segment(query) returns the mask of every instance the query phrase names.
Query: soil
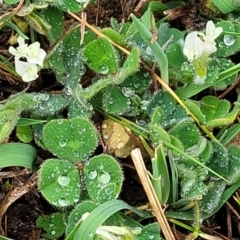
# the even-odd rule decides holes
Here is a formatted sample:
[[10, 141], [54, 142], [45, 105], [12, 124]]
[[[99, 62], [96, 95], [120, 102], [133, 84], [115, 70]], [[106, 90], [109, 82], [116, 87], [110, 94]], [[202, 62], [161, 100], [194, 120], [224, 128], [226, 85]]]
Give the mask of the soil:
[[[0, 215], [2, 219], [0, 227], [0, 235], [4, 235], [17, 240], [37, 240], [41, 238], [42, 230], [36, 227], [36, 219], [41, 216], [50, 214], [57, 211], [47, 203], [41, 196], [37, 190], [36, 184], [37, 178], [34, 174], [25, 170], [18, 168], [6, 168], [0, 171], [0, 179], [1, 183], [0, 196], [0, 211], [8, 201], [9, 206], [4, 216]], [[129, 15], [140, 1], [132, 0], [99, 0], [98, 3], [87, 8], [87, 21], [91, 24], [101, 27], [106, 27], [110, 25], [110, 21], [113, 16], [119, 21], [127, 21]], [[148, 201], [144, 191], [134, 169], [130, 167], [133, 165], [130, 159], [121, 159], [125, 176], [124, 184], [120, 198], [133, 206], [140, 206], [146, 204]], [[236, 240], [240, 238], [240, 224], [238, 219], [228, 210], [232, 208], [236, 209], [236, 205], [226, 205], [216, 216], [204, 223], [205, 232], [218, 232], [227, 237], [229, 229], [232, 226], [233, 234]], [[12, 94], [22, 91], [27, 85], [17, 82], [4, 71], [0, 71], [0, 100], [8, 98]], [[11, 29], [5, 29], [0, 31], [0, 53], [9, 58], [7, 50], [8, 46], [8, 40], [12, 33]], [[52, 84], [55, 80], [46, 74], [42, 76], [50, 78], [49, 86], [43, 86], [40, 81], [30, 87], [29, 91], [40, 91], [44, 90]], [[39, 149], [38, 154], [37, 165], [41, 164], [46, 158], [52, 157], [49, 153]], [[186, 23], [186, 19], [180, 22], [175, 20], [173, 24], [177, 25], [181, 28], [191, 28], [193, 23]], [[175, 229], [179, 239], [185, 239], [185, 233], [180, 229]], [[9, 141], [16, 141], [13, 135]], [[198, 18], [197, 22], [202, 22]], [[203, 25], [198, 24], [199, 28]], [[223, 239], [229, 239], [226, 237]]]

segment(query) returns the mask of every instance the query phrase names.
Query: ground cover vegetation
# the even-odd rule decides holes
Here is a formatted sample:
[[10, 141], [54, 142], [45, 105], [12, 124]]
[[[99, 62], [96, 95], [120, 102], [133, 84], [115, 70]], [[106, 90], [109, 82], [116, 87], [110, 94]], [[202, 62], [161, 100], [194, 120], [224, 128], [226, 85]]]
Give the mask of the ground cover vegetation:
[[191, 239], [240, 239], [239, 209], [240, 201], [239, 192], [240, 182], [239, 109], [239, 73], [240, 27], [239, 20], [240, 2], [231, 0], [173, 1], [115, 1], [111, 2], [91, 0], [6, 0], [0, 2], [0, 174], [2, 187], [0, 191], [0, 239], [130, 240]]

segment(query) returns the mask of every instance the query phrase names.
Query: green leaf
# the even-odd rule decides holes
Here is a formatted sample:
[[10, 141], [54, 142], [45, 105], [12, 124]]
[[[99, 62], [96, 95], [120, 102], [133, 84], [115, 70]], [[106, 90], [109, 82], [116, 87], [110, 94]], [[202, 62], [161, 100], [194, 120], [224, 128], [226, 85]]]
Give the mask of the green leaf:
[[127, 77], [120, 85], [122, 87], [130, 88], [133, 92], [138, 93], [140, 93], [146, 91], [146, 89], [148, 89], [152, 80], [151, 78], [151, 74], [145, 70], [143, 69], [139, 69], [139, 71]]
[[29, 118], [20, 118], [17, 123], [17, 126], [26, 126], [33, 125], [41, 123], [44, 123], [48, 121], [46, 120], [33, 119]]
[[95, 130], [93, 125], [87, 119], [81, 118], [75, 118], [70, 120], [63, 119], [53, 120], [47, 124], [44, 128], [43, 137], [44, 143], [49, 150], [56, 155], [61, 158], [66, 159], [73, 162], [78, 161], [86, 161], [91, 154], [92, 154], [96, 147], [98, 142], [98, 138]]
[[166, 142], [170, 142], [171, 140], [169, 135], [161, 126], [154, 124], [150, 124], [149, 127], [149, 133], [151, 141], [153, 142], [155, 146], [158, 146], [159, 145], [161, 141]]
[[149, 103], [146, 110], [149, 116], [151, 117], [154, 110], [160, 105], [163, 111], [163, 121], [162, 125], [166, 128], [168, 128], [174, 124], [175, 124], [180, 121], [185, 119], [188, 117], [186, 111], [181, 106], [177, 105], [176, 101], [168, 92], [158, 91], [149, 102]]
[[230, 0], [220, 0], [222, 1], [216, 0], [212, 0], [212, 3], [224, 14], [230, 13], [231, 12], [239, 8], [238, 7], [238, 6], [234, 1]]
[[0, 147], [0, 168], [8, 167], [13, 166], [19, 166], [31, 169], [32, 167], [33, 162], [36, 158], [37, 154], [36, 150], [31, 146], [23, 143], [8, 143], [6, 144], [1, 144]]
[[[221, 21], [215, 26], [218, 27], [222, 27], [224, 32], [216, 39], [217, 52], [214, 54], [218, 57], [227, 57], [232, 55], [237, 52], [240, 48], [240, 36], [235, 36], [234, 33], [238, 33], [240, 32], [240, 28], [236, 28], [236, 25], [233, 23], [229, 21]], [[227, 34], [223, 33], [226, 32], [227, 32]]]
[[200, 109], [201, 109], [202, 113], [206, 116], [206, 120], [207, 122], [213, 119], [219, 118], [225, 116], [228, 112], [230, 108], [230, 102], [226, 100], [219, 100], [217, 97], [213, 96], [207, 96], [202, 99], [202, 101], [203, 103]]
[[16, 130], [16, 134], [20, 141], [25, 142], [23, 143], [28, 143], [32, 141], [33, 140], [33, 136], [32, 131], [30, 126], [17, 126]]
[[106, 37], [100, 37], [99, 39], [91, 41], [89, 44], [87, 44], [83, 52], [83, 58], [86, 63], [89, 67], [90, 68], [98, 73], [103, 74], [110, 74], [115, 73], [118, 69], [119, 59], [118, 55], [116, 51], [112, 45]]
[[41, 228], [47, 233], [42, 234], [42, 236], [48, 239], [54, 239], [58, 238], [64, 233], [65, 225], [63, 215], [60, 213], [54, 213], [49, 216], [44, 216], [38, 217], [37, 221], [36, 222], [37, 227]]
[[[169, 24], [167, 23], [162, 23], [158, 30], [158, 41], [161, 46], [162, 46], [168, 42], [170, 40], [171, 40], [167, 46], [170, 47], [171, 45], [175, 45], [176, 47], [175, 43], [177, 43], [182, 40], [183, 40], [183, 36], [184, 36], [182, 32], [177, 29], [173, 28], [169, 28]], [[184, 57], [183, 53], [181, 53], [180, 56], [181, 58]], [[177, 44], [180, 46], [182, 45]], [[178, 57], [179, 59], [179, 56]]]
[[205, 124], [206, 124], [206, 117], [202, 112], [199, 106], [193, 101], [189, 99], [183, 102], [185, 103], [185, 104], [190, 111], [192, 113], [196, 116], [200, 123]]
[[68, 106], [68, 118], [72, 118], [79, 117], [83, 118], [90, 119], [90, 118], [93, 114], [94, 113], [92, 107], [87, 107], [91, 105], [85, 105], [80, 103], [77, 98], [75, 94], [72, 99]]
[[208, 193], [207, 195], [203, 196], [202, 202], [201, 200], [200, 203], [200, 210], [202, 215], [201, 216], [205, 214], [212, 215], [221, 203], [221, 198], [226, 187], [226, 183], [222, 181], [215, 181], [214, 186]]
[[[219, 211], [219, 210], [226, 202], [237, 190], [240, 186], [240, 181], [239, 181], [223, 192], [223, 191], [225, 188], [225, 183], [223, 182], [219, 182], [218, 181], [216, 189], [214, 186], [213, 191], [214, 189], [213, 193], [211, 190], [211, 195], [207, 198], [205, 203], [210, 204], [206, 207], [209, 208], [212, 210], [204, 214], [201, 214], [201, 218], [204, 219], [206, 219], [210, 217]], [[194, 212], [188, 212], [180, 211], [176, 212], [172, 211], [168, 211], [165, 213], [168, 218], [174, 218], [186, 220], [194, 220], [195, 218], [195, 214], [192, 213]], [[216, 202], [215, 198], [214, 200], [214, 194], [217, 199], [218, 203], [216, 207]], [[212, 195], [213, 198], [211, 203], [211, 197]], [[219, 195], [221, 195], [220, 197], [219, 199]], [[214, 205], [214, 209], [212, 209], [213, 207]]]
[[92, 201], [88, 200], [77, 205], [71, 212], [68, 219], [66, 230], [66, 233], [67, 239], [69, 235], [74, 229], [79, 222], [81, 218], [84, 213], [89, 213], [93, 211], [98, 205], [98, 204]]
[[152, 160], [152, 165], [153, 171], [152, 180], [153, 186], [161, 204], [166, 204], [168, 200], [170, 192], [170, 187], [171, 187], [168, 169], [164, 151], [163, 146], [161, 143], [155, 150], [155, 156]]
[[79, 26], [74, 26], [61, 38], [58, 41], [51, 50], [45, 59], [45, 62], [48, 68], [52, 69], [56, 74], [57, 80], [71, 90], [77, 86], [82, 75], [82, 71], [79, 70], [83, 67], [83, 62], [81, 54], [83, 45], [80, 45], [80, 40], [81, 38], [80, 33]]
[[144, 227], [143, 228], [141, 234], [137, 235], [135, 239], [138, 240], [145, 240], [147, 239], [152, 240], [150, 239], [159, 240], [163, 240], [160, 236], [160, 230], [159, 225], [156, 221], [156, 223], [153, 223], [148, 225]]
[[[235, 67], [235, 64], [234, 64], [230, 61], [228, 59], [222, 58], [218, 58], [217, 63], [219, 67], [220, 65], [219, 70], [220, 74], [217, 75], [218, 80], [212, 81], [214, 82], [214, 86], [213, 87], [220, 90], [224, 90], [225, 89], [236, 80], [238, 75], [237, 72], [233, 73], [233, 74], [226, 77], [227, 78], [221, 77], [221, 75], [224, 71], [228, 71], [229, 70], [233, 67]], [[215, 75], [213, 74], [212, 74], [213, 76]], [[209, 72], [208, 75], [210, 72], [209, 70]]]
[[137, 72], [139, 67], [139, 51], [137, 48], [133, 48], [130, 53], [129, 55], [124, 63], [123, 67], [120, 69], [119, 70], [115, 77], [114, 76], [113, 83], [116, 84], [120, 84], [124, 82], [126, 78]]
[[73, 164], [66, 161], [55, 159], [47, 159], [41, 166], [39, 176], [39, 181], [38, 186], [41, 193], [45, 198], [48, 202], [55, 206], [60, 207], [66, 207], [75, 204], [79, 201], [80, 195], [80, 177], [78, 171]]
[[5, 0], [3, 1], [7, 4], [14, 4], [19, 2], [19, 0]]
[[1, 110], [0, 115], [0, 143], [4, 142], [7, 137], [11, 134], [17, 123], [19, 116], [19, 115], [18, 111], [14, 110]]
[[86, 185], [88, 192], [89, 196], [91, 199], [101, 203], [117, 198], [121, 190], [122, 185], [123, 181], [123, 174], [120, 166], [116, 160], [112, 157], [105, 154], [104, 154], [91, 158], [88, 164], [84, 166], [84, 173]]
[[153, 113], [151, 119], [151, 124], [153, 124], [160, 125], [161, 127], [163, 120], [163, 116], [164, 114], [162, 108], [159, 106], [158, 108], [157, 106]]
[[32, 96], [39, 99], [39, 104], [35, 107], [31, 109], [31, 111], [34, 116], [46, 117], [48, 116], [55, 115], [65, 108], [69, 102], [68, 99], [64, 98], [62, 95], [58, 94], [39, 94], [34, 93], [35, 96]]
[[191, 120], [185, 120], [177, 124], [172, 128], [170, 129], [169, 134], [174, 136], [175, 137], [180, 140], [180, 141], [183, 145], [185, 149], [187, 149], [193, 146], [199, 142], [200, 138], [200, 134], [198, 129]]
[[85, 0], [87, 1], [83, 1], [79, 2], [81, 1], [71, 0], [60, 0], [56, 2], [56, 7], [64, 11], [77, 12], [79, 12], [83, 10], [85, 4], [89, 2], [89, 1]]
[[38, 13], [34, 11], [33, 11], [24, 17], [25, 19], [32, 28], [39, 33], [43, 35], [46, 35], [48, 31], [49, 32], [51, 31], [51, 27], [44, 19], [40, 17]]
[[105, 28], [101, 30], [101, 34], [102, 33], [114, 42], [117, 43], [117, 44], [122, 46], [125, 45], [124, 42], [123, 36], [113, 29], [111, 28]]
[[106, 112], [113, 114], [117, 114], [123, 112], [128, 106], [128, 98], [126, 98], [123, 94], [123, 93], [118, 87], [114, 86], [109, 86], [105, 89], [102, 100], [103, 102], [103, 107]]
[[137, 18], [132, 14], [131, 17], [136, 27], [140, 34], [143, 39], [152, 50], [155, 58], [158, 64], [161, 74], [162, 79], [163, 79], [167, 84], [169, 80], [168, 77], [168, 60], [166, 56], [166, 55], [161, 47], [158, 42], [154, 42], [154, 43], [151, 42], [152, 38], [152, 35], [149, 29], [146, 25], [147, 25], [150, 26], [154, 18], [152, 14], [147, 12], [151, 10], [149, 9], [144, 13], [146, 14], [150, 17], [148, 18], [149, 24], [145, 24]]
[[181, 68], [184, 62], [186, 62], [186, 58], [184, 54], [183, 55], [183, 50], [182, 46], [179, 42], [175, 42], [177, 43], [172, 44], [166, 49], [166, 53], [169, 63], [169, 65], [174, 67], [175, 68]]
[[46, 32], [46, 35], [51, 44], [53, 44], [61, 35], [63, 30], [64, 24], [64, 17], [63, 12], [55, 8], [57, 7], [49, 6], [47, 8], [42, 10], [41, 13], [41, 15], [45, 18], [47, 22], [51, 27], [50, 31]]
[[237, 146], [230, 146], [228, 150], [229, 158], [229, 171], [227, 175], [227, 179], [229, 180], [231, 185], [240, 180], [240, 157], [239, 159], [240, 153], [240, 148]]
[[226, 148], [219, 143], [214, 141], [212, 143], [213, 148], [213, 152], [212, 156], [208, 162], [207, 166], [222, 176], [226, 177], [229, 170], [229, 156]]

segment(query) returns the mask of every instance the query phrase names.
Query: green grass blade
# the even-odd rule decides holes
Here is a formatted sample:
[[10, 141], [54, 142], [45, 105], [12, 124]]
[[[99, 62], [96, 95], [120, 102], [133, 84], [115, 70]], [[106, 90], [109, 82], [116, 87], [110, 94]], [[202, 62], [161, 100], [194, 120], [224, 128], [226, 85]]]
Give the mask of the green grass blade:
[[5, 144], [1, 144], [0, 147], [0, 168], [8, 167], [13, 166], [19, 166], [31, 169], [33, 161], [36, 159], [37, 153], [35, 149], [31, 146], [27, 144], [19, 143], [7, 143]]
[[157, 62], [161, 72], [161, 76], [164, 81], [168, 84], [169, 79], [168, 74], [168, 60], [166, 56], [166, 55], [161, 47], [158, 43], [158, 42], [151, 43], [152, 35], [151, 33], [145, 25], [137, 18], [133, 15], [131, 15], [131, 17], [135, 25], [144, 41], [145, 41], [152, 50], [154, 54], [154, 56]]
[[[137, 210], [126, 203], [120, 200], [111, 200], [100, 205], [91, 212], [90, 214], [83, 222], [80, 226], [78, 230], [75, 232], [73, 240], [93, 240], [95, 236], [95, 233], [99, 226], [100, 226], [111, 216], [115, 213], [123, 209], [128, 209], [143, 217], [147, 215], [141, 211]], [[68, 240], [73, 239], [68, 237], [65, 239]], [[72, 234], [68, 235], [71, 236]]]

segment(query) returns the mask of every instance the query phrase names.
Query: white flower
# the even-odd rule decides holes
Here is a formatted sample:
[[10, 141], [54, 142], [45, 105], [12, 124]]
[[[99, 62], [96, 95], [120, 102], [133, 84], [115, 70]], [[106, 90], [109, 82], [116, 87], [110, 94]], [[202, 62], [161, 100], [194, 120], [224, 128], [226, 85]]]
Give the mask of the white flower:
[[15, 59], [15, 64], [16, 72], [21, 76], [23, 81], [25, 82], [29, 82], [34, 80], [38, 78], [38, 68], [36, 64], [25, 62], [18, 59]]
[[210, 43], [215, 44], [215, 39], [222, 33], [223, 29], [222, 27], [215, 27], [214, 23], [212, 22], [214, 21], [208, 21], [206, 27], [206, 35], [203, 35], [203, 40], [204, 38], [205, 43]]
[[46, 52], [42, 49], [40, 48], [40, 44], [39, 42], [35, 42], [33, 43], [27, 47], [26, 52], [26, 57], [28, 62], [31, 63], [37, 64], [41, 66], [43, 66], [43, 61], [46, 55]]
[[206, 27], [206, 36], [204, 33], [195, 31], [188, 34], [186, 37], [184, 44], [183, 50], [183, 54], [187, 57], [189, 62], [192, 62], [195, 68], [196, 74], [197, 72], [197, 77], [195, 77], [194, 82], [197, 84], [203, 84], [205, 80], [207, 72], [207, 61], [209, 56], [213, 53], [217, 51], [215, 40], [221, 33], [224, 30], [220, 27], [216, 28], [213, 22], [212, 21], [208, 21]]
[[188, 61], [192, 62], [194, 59], [198, 58], [202, 55], [203, 51], [203, 43], [199, 37], [198, 36], [196, 31], [194, 32], [192, 32], [187, 35], [184, 43], [183, 52], [186, 57], [187, 55]]
[[14, 54], [15, 58], [20, 59], [22, 57], [26, 57], [26, 51], [28, 46], [29, 45], [25, 44], [25, 41], [20, 35], [17, 39], [17, 41], [19, 45], [17, 48], [15, 48], [11, 46], [9, 47], [9, 51], [13, 56]]
[[[43, 67], [43, 62], [46, 55], [46, 53], [42, 48], [41, 50], [39, 41], [29, 45], [25, 44], [25, 41], [20, 35], [17, 40], [17, 41], [19, 45], [17, 48], [12, 47], [9, 47], [9, 52], [13, 55], [15, 56], [15, 64], [16, 72], [20, 75], [21, 75], [23, 81], [28, 82], [32, 81], [38, 78], [38, 71], [40, 70], [39, 66]], [[21, 59], [19, 58], [24, 58], [28, 61], [27, 62], [19, 60]]]

